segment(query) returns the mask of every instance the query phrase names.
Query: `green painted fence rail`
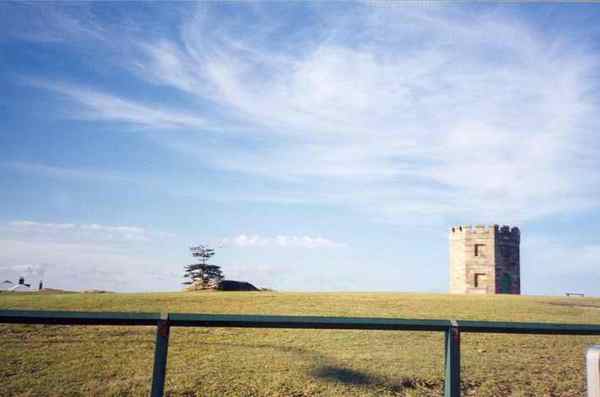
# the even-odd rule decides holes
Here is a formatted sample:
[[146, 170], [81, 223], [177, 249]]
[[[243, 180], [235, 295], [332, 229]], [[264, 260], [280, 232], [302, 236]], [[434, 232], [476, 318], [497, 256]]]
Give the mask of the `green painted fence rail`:
[[462, 332], [485, 333], [536, 334], [557, 335], [600, 335], [600, 325], [590, 324], [540, 323], [410, 319], [300, 316], [232, 315], [209, 314], [161, 313], [95, 312], [50, 311], [0, 310], [0, 323], [29, 324], [135, 326], [156, 326], [157, 330], [152, 384], [150, 397], [163, 397], [166, 372], [170, 327], [222, 327], [265, 328], [355, 330], [412, 331], [445, 332], [445, 370], [444, 393], [445, 397], [460, 397], [460, 336]]

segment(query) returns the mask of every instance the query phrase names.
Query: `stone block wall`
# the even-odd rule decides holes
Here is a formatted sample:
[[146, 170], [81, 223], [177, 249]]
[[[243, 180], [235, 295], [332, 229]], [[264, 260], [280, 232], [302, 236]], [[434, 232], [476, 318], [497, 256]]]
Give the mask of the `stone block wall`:
[[462, 225], [451, 228], [450, 233], [450, 293], [485, 294], [503, 293], [520, 294], [520, 269], [519, 254], [520, 234], [518, 228], [510, 228], [506, 226], [500, 228], [496, 225], [489, 226], [479, 225], [473, 227], [469, 225]]
[[503, 226], [499, 230], [496, 235], [496, 293], [519, 294], [521, 289], [520, 282], [520, 230], [516, 227]]

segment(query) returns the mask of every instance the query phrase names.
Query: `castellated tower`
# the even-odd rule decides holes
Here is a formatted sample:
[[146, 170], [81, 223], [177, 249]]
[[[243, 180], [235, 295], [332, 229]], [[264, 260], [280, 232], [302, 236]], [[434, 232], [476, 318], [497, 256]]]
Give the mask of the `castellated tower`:
[[473, 294], [520, 294], [520, 232], [517, 227], [501, 226], [496, 225], [488, 226], [478, 225], [474, 227], [462, 225], [452, 227], [450, 233], [450, 293]]

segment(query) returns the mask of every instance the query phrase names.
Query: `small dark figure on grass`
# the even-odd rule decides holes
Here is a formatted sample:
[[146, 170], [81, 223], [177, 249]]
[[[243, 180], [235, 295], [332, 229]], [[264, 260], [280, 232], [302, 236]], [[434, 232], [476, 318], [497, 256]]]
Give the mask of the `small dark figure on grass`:
[[213, 249], [200, 245], [199, 246], [191, 247], [192, 256], [199, 259], [199, 263], [191, 264], [185, 266], [185, 272], [184, 276], [187, 280], [183, 284], [188, 286], [187, 289], [191, 290], [216, 289], [224, 278], [223, 272], [219, 266], [209, 264], [208, 261], [215, 253]]

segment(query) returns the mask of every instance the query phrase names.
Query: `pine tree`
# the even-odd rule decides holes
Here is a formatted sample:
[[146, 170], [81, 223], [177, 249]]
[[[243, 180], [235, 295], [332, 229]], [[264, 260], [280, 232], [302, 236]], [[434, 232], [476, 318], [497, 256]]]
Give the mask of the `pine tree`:
[[208, 262], [211, 257], [215, 254], [214, 250], [204, 246], [190, 247], [193, 257], [199, 258], [199, 263], [187, 265], [186, 264], [184, 277], [188, 279], [182, 284], [187, 285], [192, 285], [199, 288], [204, 289], [213, 287], [217, 287], [224, 278], [224, 276], [219, 266], [209, 264]]

